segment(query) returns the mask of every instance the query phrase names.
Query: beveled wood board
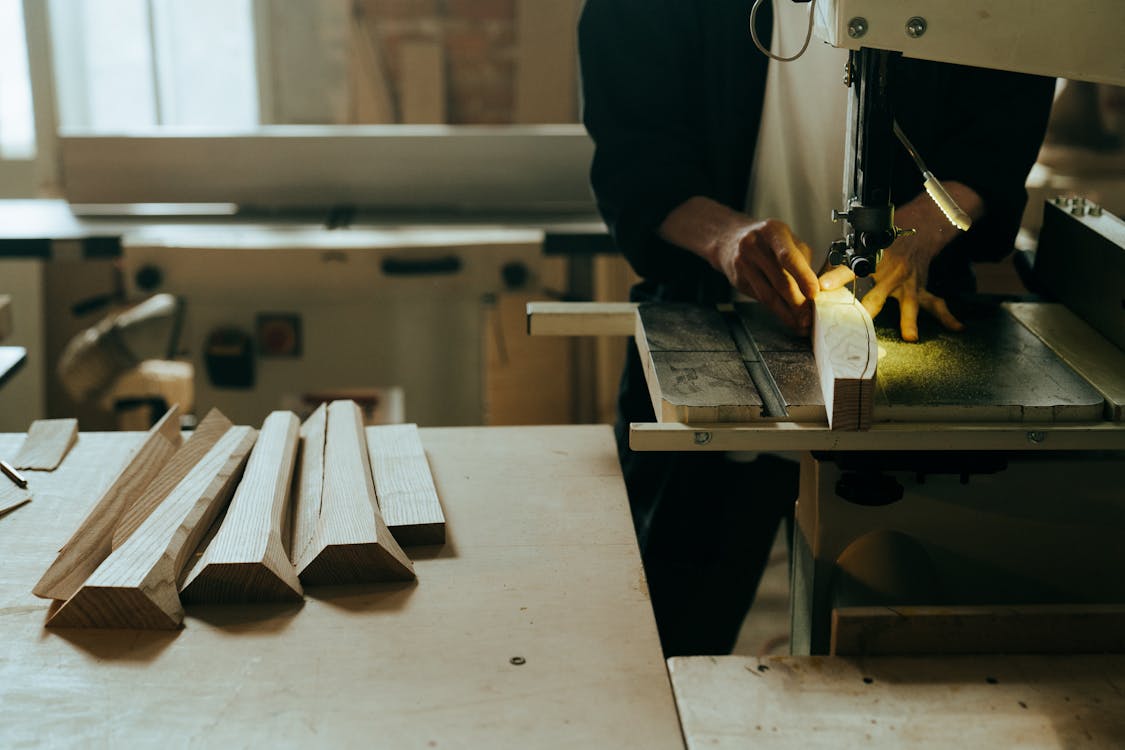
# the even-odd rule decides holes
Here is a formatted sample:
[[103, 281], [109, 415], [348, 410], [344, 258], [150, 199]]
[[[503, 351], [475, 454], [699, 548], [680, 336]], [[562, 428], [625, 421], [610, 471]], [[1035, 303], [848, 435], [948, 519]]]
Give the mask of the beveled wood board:
[[52, 471], [58, 467], [78, 437], [78, 421], [74, 419], [35, 420], [30, 427], [24, 442], [12, 465], [17, 469]]

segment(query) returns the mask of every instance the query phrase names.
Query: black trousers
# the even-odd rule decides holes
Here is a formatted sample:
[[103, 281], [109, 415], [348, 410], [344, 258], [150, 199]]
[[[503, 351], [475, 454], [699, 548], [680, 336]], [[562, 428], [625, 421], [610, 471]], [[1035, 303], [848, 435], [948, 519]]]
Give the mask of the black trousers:
[[721, 452], [632, 452], [628, 447], [629, 421], [655, 421], [636, 347], [631, 341], [618, 402], [617, 445], [649, 589], [665, 656], [730, 653], [752, 602], [781, 520], [791, 516], [797, 493], [799, 471], [796, 463], [768, 455], [749, 463], [732, 462]]

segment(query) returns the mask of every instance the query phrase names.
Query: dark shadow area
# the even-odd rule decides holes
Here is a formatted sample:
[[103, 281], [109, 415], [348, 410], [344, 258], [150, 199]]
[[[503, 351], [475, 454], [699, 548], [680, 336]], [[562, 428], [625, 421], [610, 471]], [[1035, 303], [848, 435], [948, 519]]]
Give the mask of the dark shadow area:
[[397, 582], [325, 586], [320, 586], [306, 590], [306, 596], [350, 612], [388, 612], [401, 610], [409, 597], [418, 586], [417, 579], [406, 582]]
[[253, 630], [254, 634], [280, 633], [286, 629], [294, 617], [298, 615], [304, 604], [302, 600], [295, 602], [275, 602], [245, 603], [226, 605], [194, 605], [186, 608], [186, 614], [190, 617], [198, 619], [212, 626], [237, 632], [243, 630]]
[[[145, 663], [154, 661], [179, 635], [183, 628], [166, 630], [88, 629], [43, 627], [40, 638], [59, 637], [79, 649], [100, 660]], [[48, 611], [47, 620], [61, 607], [62, 602], [54, 601]]]

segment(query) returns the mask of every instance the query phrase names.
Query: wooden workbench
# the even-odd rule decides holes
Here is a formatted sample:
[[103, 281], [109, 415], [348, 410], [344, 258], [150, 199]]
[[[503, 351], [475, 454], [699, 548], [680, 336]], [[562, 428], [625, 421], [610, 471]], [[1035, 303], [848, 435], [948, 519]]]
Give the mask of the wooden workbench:
[[977, 656], [846, 659], [837, 657], [777, 657], [758, 660], [732, 656], [675, 658], [668, 662], [688, 748], [746, 748], [813, 750], [847, 748], [1020, 748], [1026, 750], [1077, 748], [1117, 749], [1125, 746], [1125, 656]]
[[[310, 590], [303, 605], [189, 608], [184, 630], [171, 633], [127, 631], [48, 631], [43, 629], [48, 603], [31, 596], [31, 587], [140, 438], [140, 433], [84, 433], [56, 473], [29, 473], [35, 501], [0, 518], [0, 746], [126, 747], [163, 746], [248, 747], [682, 747], [682, 738], [652, 615], [610, 430], [606, 427], [428, 428], [421, 434], [448, 519], [448, 541], [443, 548], [414, 548], [417, 583]], [[0, 434], [0, 455], [14, 455], [22, 436]]]

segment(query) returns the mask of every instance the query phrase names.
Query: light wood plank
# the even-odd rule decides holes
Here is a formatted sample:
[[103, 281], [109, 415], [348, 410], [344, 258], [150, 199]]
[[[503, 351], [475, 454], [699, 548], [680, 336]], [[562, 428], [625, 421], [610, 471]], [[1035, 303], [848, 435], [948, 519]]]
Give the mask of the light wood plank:
[[6, 476], [0, 475], [0, 517], [17, 508], [32, 501], [32, 495], [29, 489], [20, 488], [8, 479]]
[[445, 542], [445, 518], [422, 443], [415, 424], [403, 424], [371, 427], [366, 432], [368, 451], [378, 504], [388, 527], [401, 546], [441, 544]]
[[531, 302], [527, 304], [528, 334], [534, 336], [632, 336], [636, 329], [636, 317], [637, 303], [625, 302], [608, 303], [602, 302]]
[[1061, 750], [1065, 748], [1117, 748], [1125, 734], [1125, 656], [973, 656], [896, 658], [784, 657], [757, 659], [738, 657], [689, 657], [668, 661], [687, 748], [792, 748], [796, 750], [834, 750], [841, 748], [907, 748], [926, 750], [957, 748], [1019, 748], [1023, 750]]
[[375, 42], [375, 31], [358, 5], [353, 8], [352, 20], [349, 29], [349, 77], [351, 105], [351, 123], [356, 124], [379, 124], [396, 122], [396, 112], [381, 51]]
[[138, 529], [151, 514], [229, 430], [233, 425], [218, 409], [212, 409], [191, 435], [165, 464], [159, 473], [151, 481], [143, 493], [124, 513], [113, 532], [112, 549], [118, 549]]
[[444, 49], [441, 42], [429, 40], [405, 40], [399, 43], [399, 97], [401, 105], [401, 121], [406, 124], [444, 124], [447, 120], [447, 93]]
[[308, 549], [316, 537], [321, 510], [324, 479], [324, 462], [327, 415], [327, 403], [321, 403], [301, 426], [299, 434], [300, 443], [296, 482], [296, 496], [294, 503], [292, 535], [290, 545], [290, 559], [295, 563], [305, 558]]
[[295, 570], [286, 553], [282, 535], [298, 445], [300, 423], [294, 413], [278, 411], [268, 416], [263, 424], [243, 476], [217, 533], [186, 577], [180, 590], [183, 601], [194, 603], [221, 603], [255, 601], [299, 601], [303, 599], [303, 591]]
[[948, 654], [988, 654], [1125, 653], [1125, 605], [1057, 605], [1053, 606], [988, 607], [852, 607], [834, 609], [832, 617], [831, 654], [845, 656], [869, 655], [874, 656]]
[[12, 333], [13, 327], [12, 308], [10, 295], [0, 295], [0, 343]]
[[54, 419], [50, 420], [36, 420], [29, 428], [27, 437], [13, 463], [15, 468], [48, 471], [52, 471], [58, 467], [78, 438], [78, 423], [76, 419]]
[[1055, 303], [1004, 303], [1005, 307], [1011, 315], [1055, 352], [1062, 360], [1090, 383], [1106, 400], [1108, 418], [1117, 422], [1125, 419], [1125, 353], [1063, 305]]
[[173, 406], [151, 430], [120, 472], [101, 495], [94, 507], [60, 551], [57, 558], [43, 574], [33, 590], [34, 594], [42, 598], [65, 600], [74, 594], [111, 552], [114, 529], [122, 517], [133, 505], [183, 442], [179, 427], [179, 407]]
[[129, 538], [109, 555], [76, 593], [56, 610], [47, 623], [49, 627], [86, 628], [176, 629], [182, 622], [184, 613], [177, 591], [177, 583], [184, 566], [217, 515], [229, 500], [243, 470], [256, 437], [256, 431], [248, 427], [231, 427]]
[[832, 430], [865, 430], [871, 427], [874, 402], [874, 388], [878, 358], [878, 345], [873, 324], [865, 309], [855, 301], [850, 290], [842, 289], [829, 292], [821, 292], [814, 301], [813, 350], [829, 425]]
[[328, 406], [325, 434], [323, 488], [316, 534], [297, 564], [300, 579], [305, 586], [392, 580], [411, 580], [414, 576], [413, 565], [388, 530], [378, 508], [364, 434], [361, 414], [357, 405], [350, 401], [335, 401]]
[[576, 34], [579, 0], [554, 0], [550, 3], [539, 0], [518, 0], [516, 8], [517, 46], [515, 103], [515, 123], [569, 123], [577, 120], [577, 83]]

